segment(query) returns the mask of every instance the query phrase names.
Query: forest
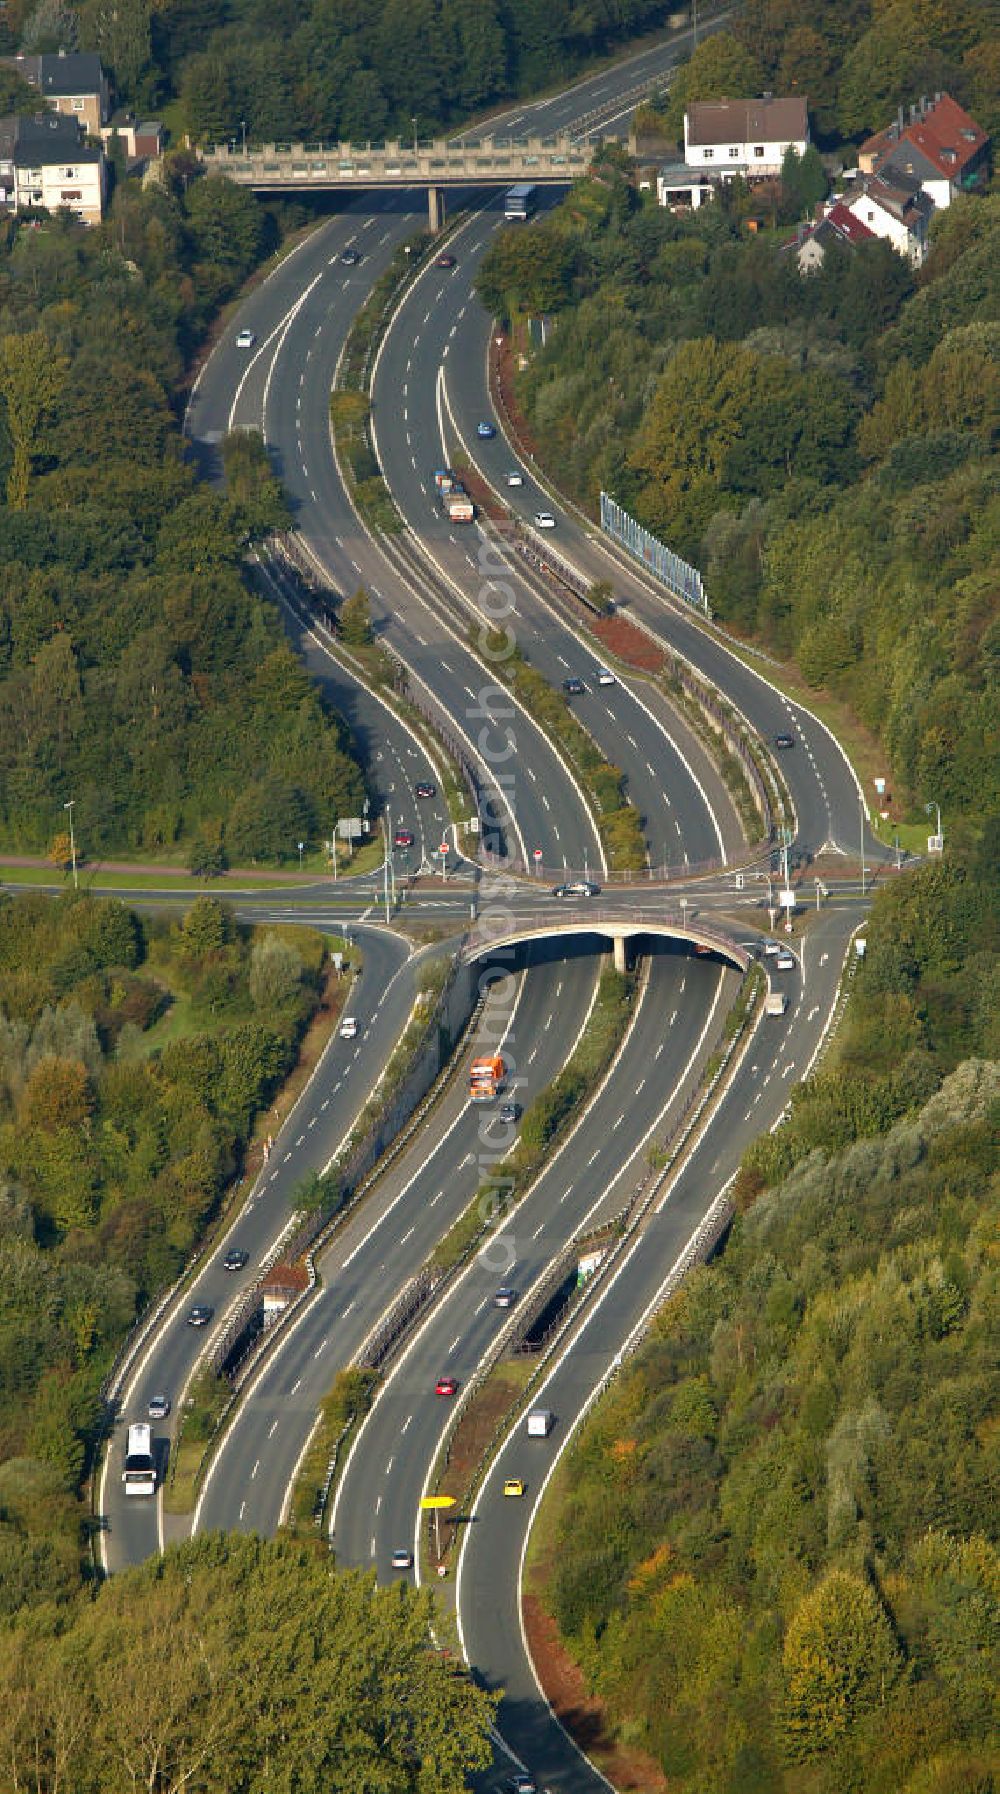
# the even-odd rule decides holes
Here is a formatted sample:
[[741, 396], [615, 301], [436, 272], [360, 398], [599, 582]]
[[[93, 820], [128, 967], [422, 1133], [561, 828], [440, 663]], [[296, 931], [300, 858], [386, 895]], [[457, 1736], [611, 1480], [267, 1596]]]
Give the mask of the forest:
[[883, 745], [898, 797], [915, 807], [933, 799], [954, 813], [985, 815], [1000, 806], [1000, 547], [1000, 483], [994, 451], [1000, 426], [1000, 195], [961, 198], [933, 220], [931, 255], [918, 275], [883, 241], [827, 254], [819, 271], [801, 276], [781, 225], [746, 238], [746, 195], [737, 189], [693, 214], [678, 217], [638, 193], [627, 159], [608, 150], [593, 178], [525, 232], [505, 230], [483, 263], [477, 284], [487, 306], [522, 329], [526, 313], [549, 318], [545, 345], [520, 375], [516, 393], [541, 458], [592, 515], [603, 487], [702, 570], [715, 616], [798, 666], [809, 685], [839, 694]]
[[337, 815], [357, 813], [364, 781], [343, 722], [327, 710], [286, 644], [278, 614], [248, 585], [242, 563], [256, 538], [287, 520], [283, 498], [260, 445], [236, 435], [221, 450], [230, 478], [226, 496], [202, 482], [183, 454], [177, 416], [186, 371], [215, 315], [278, 240], [277, 219], [224, 180], [194, 177], [192, 158], [179, 155], [162, 186], [121, 183], [106, 223], [88, 231], [63, 218], [39, 225], [10, 220], [0, 228], [0, 559], [0, 849], [44, 853], [65, 827], [64, 802], [73, 799], [78, 849], [86, 856], [171, 853], [201, 867], [294, 857], [298, 840], [318, 845]]
[[26, 1607], [60, 1605], [73, 1598], [86, 1562], [86, 1531], [79, 1489], [104, 1423], [101, 1384], [138, 1311], [177, 1275], [217, 1209], [225, 1187], [239, 1171], [254, 1118], [288, 1074], [320, 991], [326, 943], [310, 929], [245, 930], [214, 897], [198, 898], [180, 922], [141, 919], [123, 903], [70, 893], [61, 899], [0, 896], [0, 1615], [11, 1617]]
[[131, 0], [128, 6], [109, 7], [104, 0], [7, 0], [0, 14], [0, 55], [7, 48], [54, 49], [60, 46], [97, 50], [112, 73], [118, 99], [146, 116], [164, 114], [177, 132], [188, 131], [198, 140], [240, 139], [244, 126], [251, 140], [368, 141], [430, 135], [479, 111], [570, 77], [590, 59], [666, 22], [673, 0], [587, 0], [413, 0]]
[[[750, 1154], [738, 1192], [741, 1212], [721, 1256], [687, 1280], [571, 1447], [557, 1495], [542, 1592], [615, 1733], [650, 1753], [671, 1789], [691, 1794], [990, 1794], [1000, 1773], [1000, 1557], [997, 1550], [996, 1404], [1000, 1302], [996, 1240], [1000, 1209], [1000, 1067], [997, 1063], [997, 948], [1000, 943], [1000, 824], [948, 869], [953, 909], [939, 908], [941, 867], [922, 870], [876, 898], [845, 1037], [825, 1078], [826, 1104], [804, 1086], [790, 1153]], [[904, 1102], [845, 1117], [832, 1093], [841, 1067], [857, 1089], [859, 1065], [872, 1064], [876, 1094], [894, 1051], [926, 1062]], [[993, 996], [979, 1007], [974, 968], [991, 973]]]
[[495, 1704], [445, 1651], [428, 1647], [428, 1632], [437, 1619], [431, 1593], [399, 1582], [377, 1589], [373, 1577], [336, 1571], [322, 1546], [211, 1533], [174, 1548], [57, 1610], [35, 1609], [0, 1625], [0, 1771], [5, 1789], [92, 1794], [134, 1794], [138, 1787], [165, 1794], [243, 1794], [249, 1789], [292, 1789], [298, 1794], [353, 1794], [361, 1788], [387, 1794], [462, 1794], [468, 1769], [489, 1764], [487, 1730]]

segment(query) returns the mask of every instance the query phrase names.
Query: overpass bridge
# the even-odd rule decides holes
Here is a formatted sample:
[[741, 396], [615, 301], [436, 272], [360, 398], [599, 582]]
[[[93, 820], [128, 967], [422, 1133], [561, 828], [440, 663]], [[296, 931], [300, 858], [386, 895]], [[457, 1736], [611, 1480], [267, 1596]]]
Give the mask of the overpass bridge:
[[487, 914], [465, 936], [458, 956], [465, 965], [505, 947], [546, 939], [562, 939], [574, 935], [595, 934], [612, 942], [616, 969], [625, 972], [628, 940], [649, 935], [685, 942], [698, 952], [720, 956], [744, 974], [751, 963], [752, 953], [736, 937], [714, 923], [704, 921], [681, 907], [677, 910], [585, 905], [568, 909], [557, 904], [535, 911], [510, 911]]
[[207, 172], [222, 175], [257, 192], [322, 192], [404, 188], [422, 185], [428, 187], [430, 228], [436, 232], [443, 219], [443, 192], [447, 187], [500, 186], [529, 181], [535, 184], [567, 185], [587, 173], [600, 137], [579, 137], [566, 132], [554, 136], [502, 137], [486, 136], [473, 140], [434, 139], [428, 143], [393, 141], [380, 145], [277, 143], [261, 146], [229, 143], [207, 147], [200, 155]]

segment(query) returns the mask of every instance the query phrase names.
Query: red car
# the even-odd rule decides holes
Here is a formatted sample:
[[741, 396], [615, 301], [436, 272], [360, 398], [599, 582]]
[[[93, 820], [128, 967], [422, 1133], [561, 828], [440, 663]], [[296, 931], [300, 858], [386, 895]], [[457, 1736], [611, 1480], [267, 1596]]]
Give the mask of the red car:
[[452, 1397], [457, 1393], [459, 1385], [456, 1378], [449, 1376], [441, 1376], [436, 1383], [436, 1394], [445, 1397]]
[[412, 832], [406, 829], [400, 828], [395, 831], [394, 838], [394, 844], [396, 848], [407, 849], [413, 846], [415, 838]]

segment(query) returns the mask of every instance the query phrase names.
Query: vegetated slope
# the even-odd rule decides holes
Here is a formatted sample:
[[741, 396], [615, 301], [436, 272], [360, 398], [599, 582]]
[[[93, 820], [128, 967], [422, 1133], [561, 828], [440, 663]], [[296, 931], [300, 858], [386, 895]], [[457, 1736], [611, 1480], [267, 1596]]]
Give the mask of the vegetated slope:
[[335, 814], [353, 814], [364, 790], [343, 723], [324, 708], [285, 642], [277, 613], [248, 588], [240, 566], [252, 539], [285, 519], [283, 501], [259, 443], [239, 438], [229, 447], [230, 495], [224, 498], [200, 484], [183, 458], [175, 412], [183, 370], [214, 315], [276, 238], [273, 219], [227, 182], [196, 177], [181, 158], [162, 189], [123, 184], [105, 226], [91, 230], [65, 219], [4, 226], [0, 239], [0, 512], [0, 848], [42, 852], [65, 827], [64, 802], [73, 799], [77, 844], [86, 854], [179, 848], [190, 855], [224, 847], [233, 863], [295, 854], [297, 841], [317, 842]]
[[[378, 141], [390, 134], [409, 141], [514, 94], [527, 92], [572, 74], [586, 59], [663, 23], [672, 8], [663, 0], [595, 0], [583, 7], [566, 0], [319, 0], [168, 0], [165, 5], [133, 0], [128, 9], [110, 9], [99, 0], [61, 5], [49, 37], [99, 51], [114, 77], [118, 97], [147, 116], [179, 95], [178, 121], [199, 138], [240, 140], [244, 127], [255, 141], [296, 139]], [[0, 54], [25, 40], [39, 35], [31, 20], [36, 0], [7, 0], [0, 28]]]
[[215, 898], [198, 899], [181, 923], [143, 922], [121, 903], [73, 896], [0, 898], [0, 1613], [68, 1597], [78, 1583], [83, 1513], [75, 1494], [101, 1423], [100, 1385], [139, 1307], [177, 1274], [238, 1165], [253, 1122], [294, 1061], [296, 1043], [317, 1002], [325, 950], [323, 938], [305, 929], [260, 931], [238, 928]]
[[140, 1786], [167, 1794], [235, 1794], [267, 1786], [311, 1793], [378, 1788], [389, 1794], [462, 1794], [467, 1771], [490, 1763], [488, 1729], [495, 1703], [446, 1652], [429, 1648], [430, 1627], [440, 1623], [431, 1594], [399, 1582], [378, 1590], [373, 1578], [334, 1570], [326, 1546], [217, 1534], [201, 1536], [112, 1579], [58, 1615], [30, 1613], [0, 1629], [0, 1749], [7, 1787], [113, 1794]]
[[[844, 1081], [855, 1095], [837, 1106], [838, 1067], [805, 1090], [792, 1120], [796, 1167], [743, 1212], [720, 1259], [694, 1276], [660, 1314], [648, 1343], [601, 1403], [568, 1455], [545, 1594], [566, 1639], [623, 1735], [656, 1754], [673, 1789], [709, 1794], [952, 1794], [995, 1786], [1000, 1676], [1000, 1557], [997, 1552], [998, 1224], [1000, 1217], [1000, 1041], [997, 1034], [998, 828], [953, 878], [951, 916], [939, 912], [940, 868], [918, 873], [877, 901], [846, 1040]], [[886, 1129], [885, 1078], [891, 1075], [892, 1039], [903, 1078], [923, 1059], [925, 1101]], [[754, 1153], [741, 1187], [744, 1205], [782, 1165], [781, 1132], [769, 1167]], [[874, 1064], [872, 1109], [860, 1108], [864, 1062]]]
[[1000, 805], [1000, 548], [1000, 487], [995, 450], [1000, 423], [1000, 196], [960, 199], [935, 221], [932, 253], [918, 280], [885, 242], [827, 255], [821, 270], [803, 277], [779, 238], [745, 240], [738, 193], [682, 219], [643, 201], [607, 160], [601, 179], [578, 187], [549, 220], [502, 234], [483, 266], [479, 287], [487, 304], [504, 316], [546, 313], [553, 322], [545, 346], [520, 377], [519, 396], [542, 459], [592, 511], [602, 487], [703, 570], [715, 614], [798, 663], [809, 683], [841, 694], [885, 746], [898, 796], [982, 815]]

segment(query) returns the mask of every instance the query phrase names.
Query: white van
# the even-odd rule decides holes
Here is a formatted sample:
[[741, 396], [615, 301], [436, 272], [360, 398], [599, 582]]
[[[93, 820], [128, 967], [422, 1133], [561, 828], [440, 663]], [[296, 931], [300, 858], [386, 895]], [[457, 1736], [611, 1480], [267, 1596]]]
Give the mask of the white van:
[[550, 1409], [540, 1408], [531, 1411], [527, 1417], [527, 1433], [529, 1437], [544, 1438], [548, 1436], [554, 1425], [555, 1417]]

